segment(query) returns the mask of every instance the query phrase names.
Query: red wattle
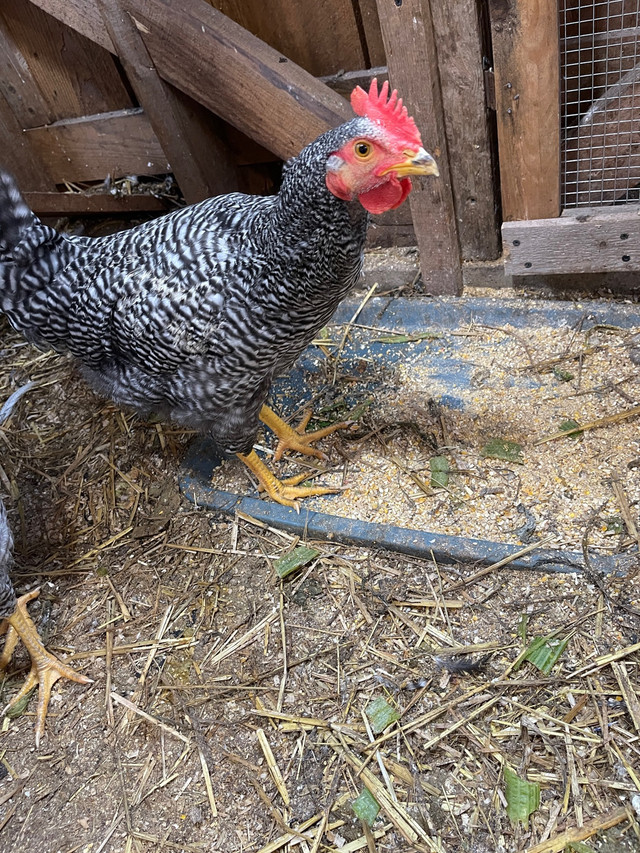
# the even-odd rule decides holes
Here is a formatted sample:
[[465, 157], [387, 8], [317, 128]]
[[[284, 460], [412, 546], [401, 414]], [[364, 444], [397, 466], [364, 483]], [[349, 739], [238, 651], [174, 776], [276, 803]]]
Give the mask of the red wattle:
[[404, 201], [411, 190], [411, 182], [410, 178], [405, 178], [399, 179], [393, 175], [388, 181], [373, 189], [359, 195], [358, 198], [360, 202], [367, 211], [372, 214], [380, 214], [392, 209], [399, 207]]

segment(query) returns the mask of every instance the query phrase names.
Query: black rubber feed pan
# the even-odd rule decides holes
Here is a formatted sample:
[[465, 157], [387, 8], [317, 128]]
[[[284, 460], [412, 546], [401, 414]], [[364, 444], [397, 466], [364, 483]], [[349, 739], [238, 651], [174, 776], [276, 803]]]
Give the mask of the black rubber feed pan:
[[[354, 394], [365, 389], [370, 395], [384, 380], [385, 372], [405, 359], [409, 353], [402, 343], [380, 343], [380, 329], [392, 329], [415, 337], [427, 331], [444, 332], [475, 323], [501, 328], [509, 324], [512, 329], [578, 327], [584, 331], [596, 325], [629, 329], [640, 325], [640, 313], [635, 305], [586, 301], [578, 303], [512, 299], [454, 298], [370, 299], [357, 316], [357, 327], [349, 337], [340, 357], [341, 371], [357, 370], [362, 375]], [[196, 504], [233, 517], [237, 510], [267, 524], [309, 538], [375, 548], [384, 548], [441, 562], [492, 565], [522, 551], [524, 546], [435, 533], [430, 531], [347, 518], [314, 509], [314, 499], [302, 500], [300, 513], [254, 494], [238, 494], [211, 487], [211, 475], [220, 462], [211, 441], [203, 437], [192, 442], [184, 462], [179, 483], [185, 495]], [[458, 411], [464, 409], [463, 390], [468, 390], [472, 368], [465, 356], [465, 337], [453, 338], [447, 349], [434, 348], [430, 339], [411, 341], [411, 359], [427, 358], [430, 372], [447, 391], [439, 396], [439, 404]], [[276, 408], [286, 415], [311, 398], [309, 374], [319, 373], [325, 360], [321, 351], [312, 345], [289, 373], [275, 384], [272, 395]], [[572, 572], [584, 569], [584, 554], [552, 549], [536, 549], [507, 563], [511, 568]], [[590, 569], [603, 573], [625, 573], [626, 567], [637, 559], [633, 553], [610, 556], [589, 552]], [[360, 303], [349, 299], [340, 306], [332, 322], [338, 324], [349, 324]], [[520, 393], [537, 380], [529, 374], [517, 379]], [[363, 354], [368, 368], [362, 374]]]

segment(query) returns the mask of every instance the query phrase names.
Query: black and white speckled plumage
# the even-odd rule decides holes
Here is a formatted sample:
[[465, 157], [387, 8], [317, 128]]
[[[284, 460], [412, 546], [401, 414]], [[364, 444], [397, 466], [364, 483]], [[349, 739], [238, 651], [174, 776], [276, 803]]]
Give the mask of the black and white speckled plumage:
[[4, 504], [0, 498], [0, 620], [11, 615], [16, 607], [16, 598], [10, 576], [11, 569], [13, 564], [13, 537], [10, 529]]
[[0, 307], [12, 324], [37, 346], [73, 353], [89, 381], [100, 393], [143, 412], [157, 411], [175, 421], [209, 432], [223, 453], [249, 452], [258, 427], [258, 415], [274, 376], [288, 368], [326, 322], [360, 275], [368, 214], [358, 202], [344, 202], [330, 193], [325, 182], [327, 159], [353, 136], [376, 131], [369, 119], [359, 117], [320, 137], [286, 165], [279, 195], [263, 198], [236, 193], [204, 201], [125, 232], [102, 238], [65, 237], [40, 223], [26, 207], [11, 177], [0, 172]]

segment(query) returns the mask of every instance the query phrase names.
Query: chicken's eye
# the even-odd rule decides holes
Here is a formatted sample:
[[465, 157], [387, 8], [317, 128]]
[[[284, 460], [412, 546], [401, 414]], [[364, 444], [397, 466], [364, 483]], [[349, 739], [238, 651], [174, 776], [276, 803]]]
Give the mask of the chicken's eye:
[[361, 159], [365, 159], [369, 157], [372, 152], [372, 146], [368, 142], [361, 140], [354, 143], [354, 150], [357, 157]]

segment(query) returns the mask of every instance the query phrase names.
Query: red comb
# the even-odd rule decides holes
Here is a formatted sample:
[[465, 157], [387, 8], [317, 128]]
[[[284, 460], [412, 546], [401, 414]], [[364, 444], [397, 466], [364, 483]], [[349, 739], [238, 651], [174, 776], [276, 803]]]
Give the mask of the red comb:
[[395, 133], [406, 137], [408, 141], [413, 141], [421, 147], [422, 143], [420, 135], [413, 118], [410, 117], [406, 108], [394, 89], [388, 98], [389, 86], [388, 80], [384, 82], [378, 94], [377, 79], [373, 78], [368, 95], [359, 85], [354, 89], [351, 95], [351, 104], [355, 113], [375, 121], [383, 123]]

